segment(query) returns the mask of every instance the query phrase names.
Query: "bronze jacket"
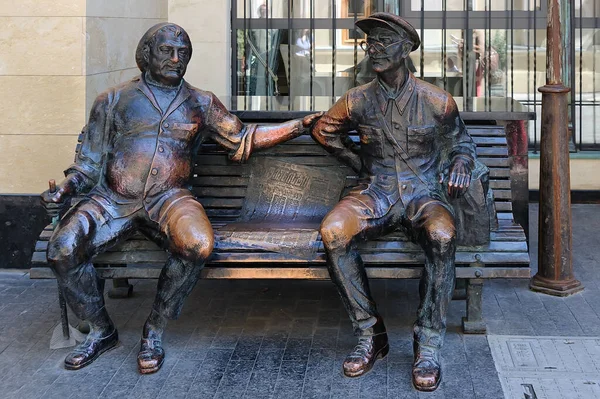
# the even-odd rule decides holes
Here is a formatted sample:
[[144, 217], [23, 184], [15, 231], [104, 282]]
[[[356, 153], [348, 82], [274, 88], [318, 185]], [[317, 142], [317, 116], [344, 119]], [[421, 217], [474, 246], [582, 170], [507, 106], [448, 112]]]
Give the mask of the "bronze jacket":
[[164, 114], [154, 96], [142, 77], [137, 77], [98, 96], [92, 108], [88, 124], [83, 131], [83, 141], [74, 163], [65, 171], [65, 175], [76, 173], [88, 178], [88, 186], [94, 186], [87, 195], [97, 201], [115, 218], [129, 216], [144, 206], [151, 219], [157, 221], [159, 211], [167, 199], [170, 207], [180, 198], [193, 195], [185, 186], [193, 173], [194, 159], [200, 144], [209, 137], [232, 151], [231, 158], [239, 161], [247, 159], [251, 151], [252, 136], [256, 126], [246, 126], [236, 117], [230, 114], [214, 94], [197, 89], [183, 81], [175, 98]]
[[313, 131], [315, 138], [330, 152], [343, 159], [352, 159], [353, 155], [343, 136], [355, 129], [360, 137], [361, 183], [350, 192], [365, 194], [372, 198], [371, 204], [364, 204], [371, 208], [375, 217], [383, 217], [400, 199], [405, 207], [414, 199], [427, 195], [447, 203], [445, 191], [439, 181], [439, 174], [455, 157], [460, 156], [470, 161], [472, 166], [476, 157], [474, 144], [466, 129], [451, 95], [437, 87], [418, 79], [411, 72], [396, 99], [390, 99], [377, 78], [367, 84], [349, 90], [317, 123]]

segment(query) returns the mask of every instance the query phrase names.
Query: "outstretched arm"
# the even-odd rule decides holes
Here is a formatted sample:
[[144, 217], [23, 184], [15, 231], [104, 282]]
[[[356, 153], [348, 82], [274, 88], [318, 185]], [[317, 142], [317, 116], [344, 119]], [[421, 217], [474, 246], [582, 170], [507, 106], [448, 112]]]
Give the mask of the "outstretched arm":
[[347, 94], [342, 97], [319, 119], [311, 130], [311, 136], [329, 152], [345, 163], [352, 167], [355, 171], [359, 172], [362, 166], [362, 162], [359, 155], [352, 150], [350, 141], [348, 139], [347, 133], [356, 127], [351, 118], [348, 107]]
[[213, 133], [213, 139], [231, 151], [230, 156], [232, 160], [242, 162], [247, 160], [253, 151], [269, 148], [302, 135], [305, 129], [310, 128], [323, 113], [309, 115], [301, 119], [293, 120], [279, 124], [273, 125], [261, 125], [251, 124], [245, 125], [234, 115], [229, 112], [216, 96], [212, 95], [212, 101], [208, 112], [207, 123], [210, 129]]

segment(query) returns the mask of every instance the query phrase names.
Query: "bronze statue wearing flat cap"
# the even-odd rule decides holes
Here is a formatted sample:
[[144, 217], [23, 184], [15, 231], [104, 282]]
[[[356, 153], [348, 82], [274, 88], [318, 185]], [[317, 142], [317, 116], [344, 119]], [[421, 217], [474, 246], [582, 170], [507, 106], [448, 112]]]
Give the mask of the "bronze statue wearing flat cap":
[[192, 45], [186, 31], [174, 24], [162, 23], [151, 27], [139, 42], [135, 58], [142, 75], [99, 95], [92, 107], [88, 123], [83, 132], [83, 141], [74, 164], [65, 171], [66, 178], [55, 192], [44, 191], [41, 198], [48, 207], [63, 203], [75, 194], [84, 196], [60, 220], [49, 242], [47, 256], [68, 304], [77, 317], [89, 323], [91, 329], [85, 340], [65, 358], [65, 368], [73, 370], [84, 367], [118, 343], [117, 329], [105, 309], [103, 294], [91, 258], [139, 230], [168, 251], [168, 259], [160, 274], [155, 300], [142, 332], [141, 346], [137, 359], [140, 373], [153, 373], [160, 369], [165, 355], [162, 345], [163, 333], [168, 320], [177, 318], [186, 298], [195, 286], [205, 261], [212, 251], [214, 241], [212, 228], [203, 208], [186, 186], [194, 167], [194, 158], [200, 143], [210, 139], [231, 150], [231, 159], [245, 161], [254, 150], [270, 147], [298, 136], [317, 119], [314, 115], [282, 124], [269, 126], [245, 125], [228, 111], [214, 94], [194, 88], [183, 79], [192, 54]]
[[[385, 325], [372, 297], [362, 259], [356, 248], [356, 241], [375, 238], [401, 228], [425, 250], [426, 262], [420, 285], [421, 302], [414, 327], [414, 359], [412, 378], [416, 390], [431, 391], [438, 387], [441, 377], [439, 353], [446, 328], [446, 315], [455, 280], [456, 225], [453, 209], [449, 204], [450, 198], [461, 195], [469, 186], [475, 158], [475, 146], [460, 117], [454, 99], [446, 92], [417, 78], [407, 69], [405, 59], [421, 45], [418, 34], [408, 22], [398, 16], [386, 13], [376, 13], [355, 23], [368, 36], [362, 46], [372, 61], [376, 77], [372, 82], [349, 90], [315, 125], [311, 134], [326, 149], [351, 165], [360, 175], [359, 185], [353, 188], [324, 218], [320, 229], [327, 255], [330, 275], [337, 286], [358, 338], [358, 344], [342, 364], [345, 376], [357, 377], [370, 370], [377, 359], [387, 356], [389, 346]], [[360, 153], [345, 145], [344, 135], [354, 129], [360, 136]]]

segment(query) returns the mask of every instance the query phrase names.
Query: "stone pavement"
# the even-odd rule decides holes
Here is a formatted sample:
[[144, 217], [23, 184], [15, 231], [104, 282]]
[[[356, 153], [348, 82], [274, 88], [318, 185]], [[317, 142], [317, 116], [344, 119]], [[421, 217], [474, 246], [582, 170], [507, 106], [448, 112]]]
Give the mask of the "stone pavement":
[[[156, 281], [136, 281], [132, 299], [107, 300], [107, 306], [119, 330], [121, 343], [117, 348], [103, 355], [91, 366], [76, 372], [63, 370], [62, 363], [68, 349], [49, 350], [50, 337], [59, 320], [55, 281], [29, 280], [23, 272], [5, 272], [0, 273], [0, 397], [7, 398], [183, 397], [198, 398], [336, 398], [355, 397], [491, 399], [504, 397], [486, 336], [471, 336], [460, 334], [460, 321], [465, 312], [464, 301], [453, 301], [449, 311], [446, 343], [443, 349], [444, 378], [442, 386], [434, 393], [418, 393], [410, 386], [411, 328], [418, 303], [417, 281], [372, 281], [372, 289], [389, 329], [391, 349], [387, 358], [378, 362], [372, 372], [359, 379], [343, 378], [340, 363], [355, 343], [351, 327], [331, 282], [298, 281], [200, 281], [189, 299], [179, 320], [170, 324], [165, 339], [167, 358], [161, 372], [143, 377], [136, 371], [136, 358], [142, 326], [153, 301]], [[529, 292], [526, 280], [488, 281], [484, 288], [484, 312], [489, 334], [536, 336], [600, 336], [600, 271], [596, 266], [600, 250], [597, 237], [600, 225], [600, 205], [574, 205], [574, 263], [576, 274], [585, 284], [586, 291], [568, 298], [557, 298]], [[537, 232], [536, 206], [531, 206], [531, 232]], [[536, 243], [532, 241], [532, 259], [536, 262]]]

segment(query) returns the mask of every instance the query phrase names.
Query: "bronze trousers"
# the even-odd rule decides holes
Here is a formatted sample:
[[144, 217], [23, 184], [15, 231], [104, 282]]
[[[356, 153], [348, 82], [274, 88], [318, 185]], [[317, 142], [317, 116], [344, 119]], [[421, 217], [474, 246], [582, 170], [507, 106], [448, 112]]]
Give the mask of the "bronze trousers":
[[449, 303], [451, 299], [455, 281], [455, 229], [454, 218], [448, 206], [439, 200], [427, 197], [422, 197], [413, 201], [405, 208], [400, 201], [392, 207], [386, 215], [380, 218], [371, 217], [370, 207], [362, 201], [350, 195], [343, 198], [324, 219], [321, 226], [321, 234], [328, 258], [328, 265], [330, 276], [338, 289], [345, 307], [353, 324], [355, 335], [361, 336], [382, 333], [378, 321], [382, 319], [378, 312], [370, 291], [368, 280], [362, 259], [356, 247], [357, 241], [371, 239], [387, 234], [400, 227], [404, 228], [425, 251], [426, 261], [420, 284], [420, 305], [413, 329], [415, 340], [420, 344], [437, 347], [441, 347], [446, 327], [446, 316]]
[[142, 209], [127, 217], [113, 218], [98, 202], [86, 197], [69, 210], [58, 224], [49, 242], [47, 256], [68, 304], [78, 318], [88, 321], [103, 308], [104, 300], [96, 272], [91, 261], [92, 257], [102, 252], [139, 230], [169, 252], [169, 257], [159, 277], [153, 309], [166, 318], [173, 319], [178, 317], [184, 302], [199, 278], [202, 267], [213, 249], [214, 239], [212, 228], [201, 204], [192, 197], [187, 197], [168, 207], [160, 215], [158, 223], [150, 219], [146, 211]]

